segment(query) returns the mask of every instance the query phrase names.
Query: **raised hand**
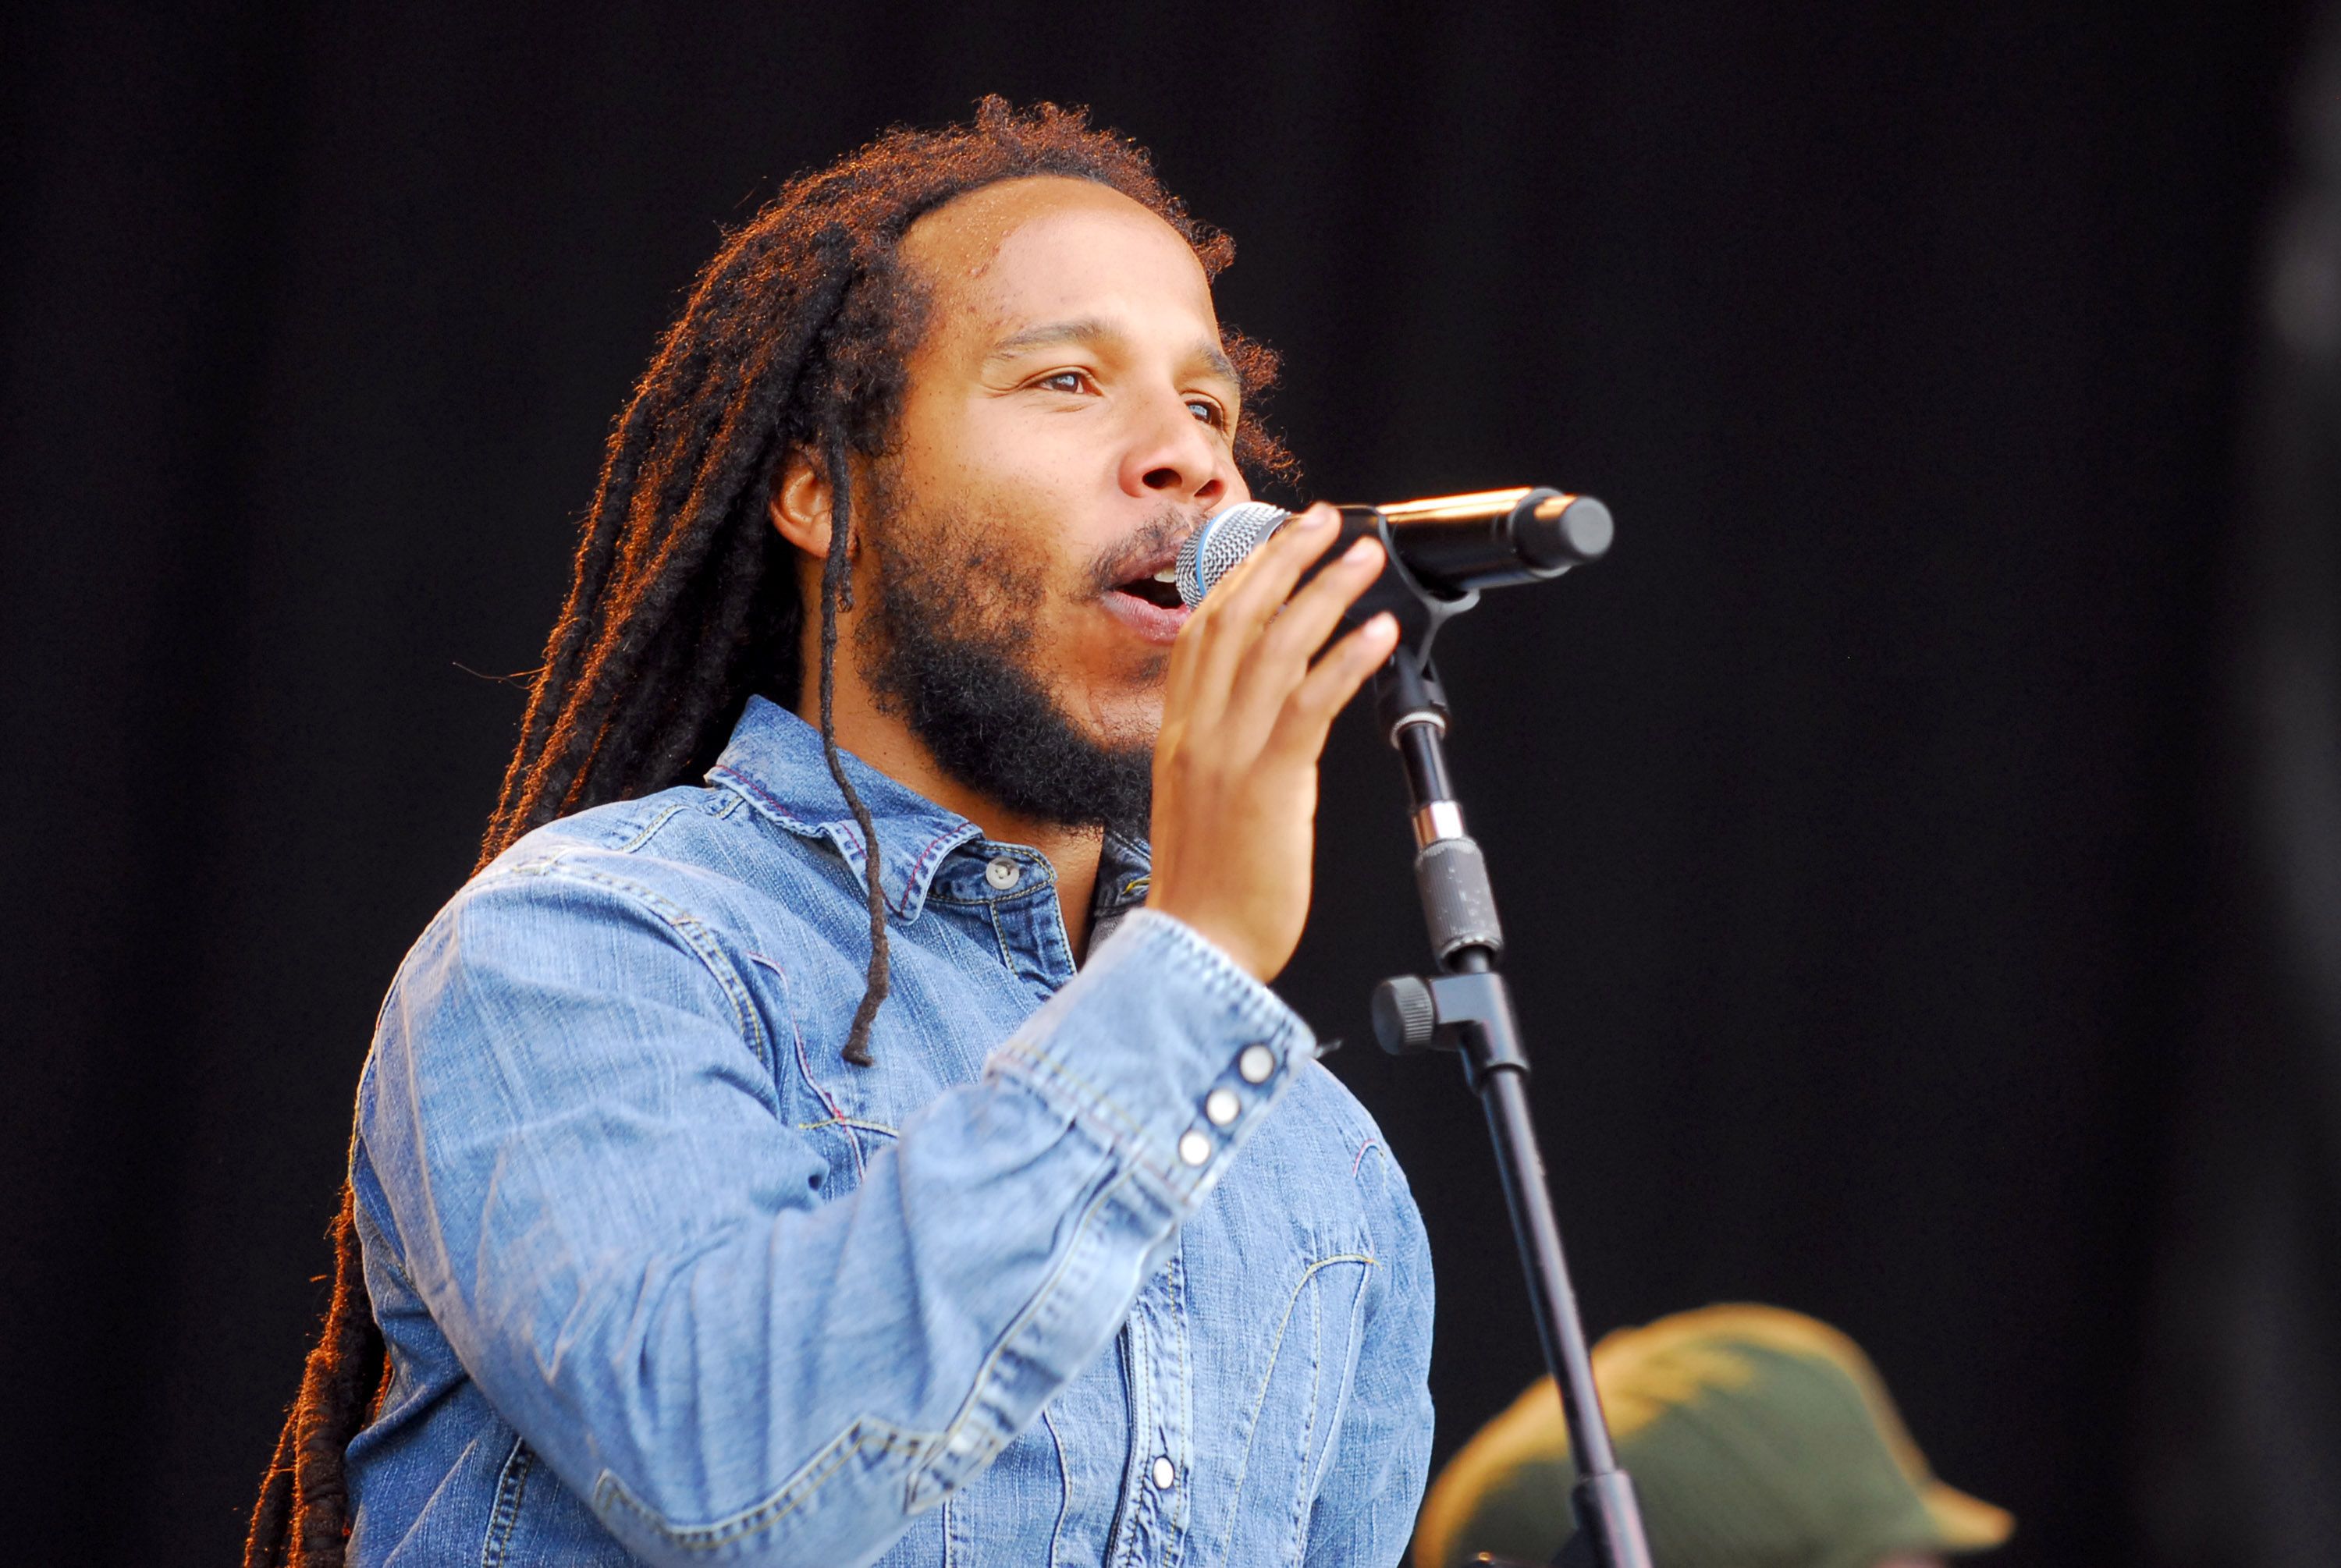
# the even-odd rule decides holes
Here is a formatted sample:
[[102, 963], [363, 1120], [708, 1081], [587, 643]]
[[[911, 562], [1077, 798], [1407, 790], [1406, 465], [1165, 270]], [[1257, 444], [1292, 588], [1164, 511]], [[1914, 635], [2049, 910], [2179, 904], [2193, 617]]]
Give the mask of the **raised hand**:
[[1360, 540], [1295, 593], [1294, 585], [1337, 536], [1335, 510], [1322, 503], [1300, 513], [1217, 583], [1174, 643], [1153, 769], [1152, 878], [1148, 904], [1192, 926], [1263, 982], [1282, 969], [1298, 944], [1309, 908], [1319, 761], [1332, 718], [1395, 647], [1398, 632], [1392, 617], [1379, 614], [1319, 655], [1344, 612], [1380, 573], [1384, 552], [1377, 540]]

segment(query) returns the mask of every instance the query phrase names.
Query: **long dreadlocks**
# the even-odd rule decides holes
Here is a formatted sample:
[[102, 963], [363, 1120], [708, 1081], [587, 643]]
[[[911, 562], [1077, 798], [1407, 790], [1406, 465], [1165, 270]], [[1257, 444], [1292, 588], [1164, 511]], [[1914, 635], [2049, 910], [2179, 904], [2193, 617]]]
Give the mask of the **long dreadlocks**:
[[[922, 321], [924, 293], [897, 251], [916, 219], [961, 194], [1003, 180], [1049, 174], [1098, 181], [1140, 202], [1181, 233], [1212, 277], [1233, 257], [1230, 240], [1191, 218], [1158, 180], [1142, 148], [1050, 104], [1018, 111], [995, 95], [981, 101], [973, 123], [932, 132], [897, 129], [835, 164], [790, 182], [710, 263], [613, 432], [573, 572], [480, 854], [483, 867], [526, 832], [565, 813], [661, 789], [705, 770], [752, 693], [793, 708], [800, 698], [803, 605], [795, 583], [795, 554], [765, 517], [773, 477], [792, 452], [820, 462], [832, 495], [831, 542], [820, 578], [819, 713], [825, 757], [862, 836], [872, 942], [865, 989], [842, 1054], [867, 1066], [870, 1027], [888, 991], [886, 911], [874, 827], [835, 747], [832, 707], [840, 610], [850, 607], [853, 460], [883, 458]], [[331, 1232], [336, 1261], [328, 1312], [253, 1513], [245, 1568], [340, 1568], [348, 1533], [345, 1447], [387, 1390], [386, 1354], [364, 1281], [353, 1195], [346, 1186]], [[1255, 475], [1289, 476], [1291, 461], [1276, 440], [1249, 420], [1239, 430], [1235, 455]], [[1274, 379], [1273, 354], [1232, 332], [1226, 346], [1250, 401]]]

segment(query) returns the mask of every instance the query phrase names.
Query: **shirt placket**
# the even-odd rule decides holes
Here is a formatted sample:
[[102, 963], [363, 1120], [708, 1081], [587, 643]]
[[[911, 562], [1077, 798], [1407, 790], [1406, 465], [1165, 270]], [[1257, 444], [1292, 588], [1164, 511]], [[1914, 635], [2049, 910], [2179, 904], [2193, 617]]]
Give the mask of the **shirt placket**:
[[[1103, 1444], [1119, 1437], [1128, 1456], [1108, 1547], [1112, 1564], [1161, 1568], [1181, 1561], [1192, 1494], [1188, 1436], [1190, 1426], [1188, 1327], [1182, 1307], [1182, 1257], [1175, 1244], [1169, 1260], [1142, 1287], [1119, 1337], [1128, 1428], [1119, 1434], [1087, 1434]], [[994, 847], [985, 867], [992, 918], [1012, 970], [1051, 992], [1073, 978], [1071, 948], [1048, 874], [1016, 853]], [[1118, 917], [1142, 904], [1147, 881], [1143, 870], [1118, 875], [1102, 888], [1093, 916]]]
[[1112, 1563], [1115, 1568], [1165, 1568], [1182, 1560], [1192, 1493], [1188, 1437], [1190, 1419], [1186, 1325], [1180, 1305], [1180, 1261], [1175, 1249], [1170, 1261], [1141, 1291], [1124, 1328], [1131, 1441]]
[[1009, 965], [1020, 978], [1037, 987], [1043, 996], [1052, 993], [1073, 977], [1071, 951], [1050, 873], [1031, 852], [993, 848], [984, 868], [985, 881], [991, 892], [990, 911]]

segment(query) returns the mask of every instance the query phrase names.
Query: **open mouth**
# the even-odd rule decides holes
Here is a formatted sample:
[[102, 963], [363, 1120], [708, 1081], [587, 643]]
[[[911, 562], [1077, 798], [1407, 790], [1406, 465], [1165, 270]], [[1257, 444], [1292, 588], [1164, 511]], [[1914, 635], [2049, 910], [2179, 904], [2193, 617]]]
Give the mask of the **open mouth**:
[[1163, 609], [1177, 610], [1183, 604], [1177, 587], [1175, 566], [1166, 566], [1160, 571], [1117, 584], [1114, 590], [1130, 595]]

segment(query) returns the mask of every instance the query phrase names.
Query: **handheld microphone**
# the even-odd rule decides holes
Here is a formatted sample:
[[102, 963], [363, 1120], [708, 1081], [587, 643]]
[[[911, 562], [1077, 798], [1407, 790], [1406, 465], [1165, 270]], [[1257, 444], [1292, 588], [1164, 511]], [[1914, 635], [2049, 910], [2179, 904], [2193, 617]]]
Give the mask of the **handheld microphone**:
[[[1521, 487], [1370, 507], [1342, 506], [1340, 536], [1320, 560], [1335, 560], [1354, 538], [1370, 533], [1381, 537], [1394, 567], [1435, 598], [1459, 600], [1485, 589], [1557, 578], [1574, 565], [1599, 559], [1613, 542], [1614, 521], [1600, 501], [1542, 487]], [[1224, 574], [1269, 539], [1293, 513], [1267, 503], [1251, 501], [1225, 509], [1207, 520], [1183, 545], [1176, 567], [1178, 590], [1184, 604], [1195, 607]]]

